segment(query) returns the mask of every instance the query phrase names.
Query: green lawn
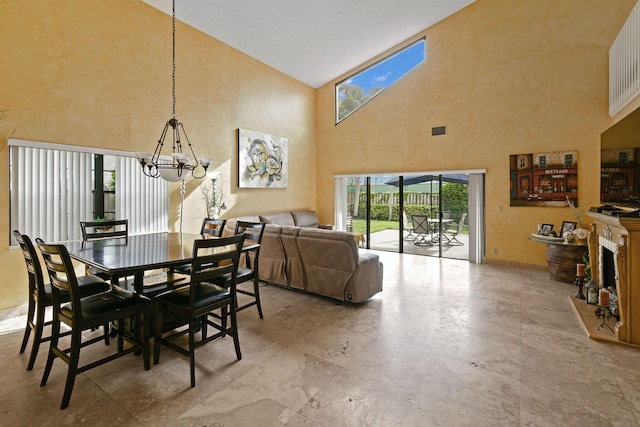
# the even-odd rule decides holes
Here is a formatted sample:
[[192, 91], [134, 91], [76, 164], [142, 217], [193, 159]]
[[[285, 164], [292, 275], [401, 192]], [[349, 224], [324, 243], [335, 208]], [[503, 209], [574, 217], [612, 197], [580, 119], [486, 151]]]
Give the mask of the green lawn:
[[[390, 221], [375, 220], [371, 222], [371, 233], [372, 233], [388, 229], [398, 230], [398, 222]], [[355, 233], [364, 234], [366, 231], [366, 221], [363, 219], [353, 219], [353, 232]]]
[[[371, 223], [371, 233], [389, 229], [398, 230], [399, 226], [398, 222], [394, 221], [373, 220]], [[366, 221], [363, 219], [353, 219], [352, 223], [353, 225], [353, 233], [366, 234]], [[465, 224], [462, 234], [468, 234], [468, 225]]]

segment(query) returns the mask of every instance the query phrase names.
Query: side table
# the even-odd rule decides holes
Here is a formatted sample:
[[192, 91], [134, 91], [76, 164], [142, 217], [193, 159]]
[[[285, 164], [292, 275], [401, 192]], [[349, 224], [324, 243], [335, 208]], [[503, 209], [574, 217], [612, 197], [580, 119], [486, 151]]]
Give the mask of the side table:
[[576, 264], [583, 263], [584, 258], [588, 253], [588, 248], [586, 243], [568, 243], [561, 240], [557, 241], [551, 241], [543, 236], [538, 236], [531, 234], [530, 239], [535, 242], [547, 244], [546, 253], [546, 259], [549, 266], [550, 274], [551, 279], [562, 282], [571, 283], [575, 282], [576, 270]]

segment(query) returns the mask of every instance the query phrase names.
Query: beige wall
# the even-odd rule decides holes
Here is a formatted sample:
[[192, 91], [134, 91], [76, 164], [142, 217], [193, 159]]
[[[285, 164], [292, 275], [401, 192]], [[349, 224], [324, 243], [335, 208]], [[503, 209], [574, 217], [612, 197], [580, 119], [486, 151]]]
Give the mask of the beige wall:
[[[572, 217], [568, 208], [509, 207], [509, 155], [542, 151], [577, 150], [579, 166], [579, 199], [591, 205], [599, 205], [599, 135], [612, 124], [608, 111], [608, 50], [636, 1], [632, 0], [479, 0], [455, 15], [415, 36], [412, 41], [426, 35], [428, 60], [339, 125], [334, 125], [334, 84], [347, 76], [342, 76], [319, 90], [317, 107], [318, 207], [320, 216], [329, 217], [334, 207], [333, 175], [374, 172], [486, 169], [487, 262], [545, 266], [545, 245], [529, 241], [527, 237], [541, 222], [559, 225]], [[447, 130], [446, 136], [431, 137], [431, 127], [445, 125]]]
[[[13, 130], [15, 138], [133, 151], [152, 151], [166, 120], [171, 116], [171, 18], [138, 0], [4, 0], [0, 17], [0, 109], [8, 113], [0, 122], [2, 143]], [[177, 116], [184, 124], [197, 155], [214, 157], [212, 167], [223, 172], [223, 183], [229, 216], [286, 209], [315, 208], [315, 90], [189, 27], [178, 23], [176, 30], [177, 56]], [[289, 137], [289, 186], [285, 189], [251, 190], [237, 188], [237, 128], [245, 128]], [[26, 303], [26, 272], [18, 250], [7, 248], [6, 243], [0, 250], [0, 309]], [[198, 230], [205, 211], [197, 181], [188, 181], [184, 222], [184, 230]], [[0, 234], [8, 243], [8, 175], [0, 172], [0, 203]], [[172, 187], [174, 225], [178, 219], [179, 186]], [[8, 148], [1, 146], [0, 164], [8, 165]]]
[[[177, 111], [199, 156], [214, 155], [213, 167], [222, 172], [228, 217], [251, 213], [315, 207], [323, 223], [333, 221], [333, 174], [487, 168], [487, 248], [490, 262], [544, 265], [544, 246], [527, 241], [527, 235], [539, 222], [559, 223], [570, 218], [569, 209], [509, 208], [509, 154], [554, 150], [578, 150], [580, 198], [592, 205], [598, 203], [599, 134], [613, 123], [607, 113], [607, 51], [634, 4], [636, 0], [480, 0], [411, 40], [427, 36], [428, 60], [342, 124], [334, 126], [334, 81], [316, 91], [182, 24], [177, 26]], [[0, 109], [9, 113], [0, 123], [1, 142], [12, 132], [18, 138], [134, 151], [151, 150], [171, 112], [170, 49], [170, 18], [138, 0], [4, 0], [0, 20]], [[289, 188], [279, 190], [238, 190], [236, 128], [258, 130], [288, 137], [290, 165]], [[25, 271], [18, 251], [0, 247], [0, 309], [26, 303]], [[196, 230], [204, 212], [196, 182], [188, 182], [184, 229]], [[0, 209], [0, 235], [9, 236], [8, 209]], [[432, 126], [446, 125], [446, 136], [430, 137]], [[179, 195], [177, 186], [172, 191], [176, 224]], [[8, 149], [2, 145], [0, 163], [8, 165]], [[8, 189], [8, 173], [0, 174], [0, 188]], [[0, 204], [8, 205], [7, 190], [0, 194]]]

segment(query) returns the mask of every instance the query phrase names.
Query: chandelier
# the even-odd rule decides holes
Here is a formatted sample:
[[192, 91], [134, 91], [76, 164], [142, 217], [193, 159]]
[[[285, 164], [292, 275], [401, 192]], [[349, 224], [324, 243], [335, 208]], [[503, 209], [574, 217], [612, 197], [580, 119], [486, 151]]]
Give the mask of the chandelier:
[[[175, 71], [176, 67], [175, 40], [175, 0], [173, 0], [172, 21], [172, 89], [173, 109], [172, 117], [166, 123], [157, 144], [154, 153], [139, 152], [135, 154], [142, 167], [143, 173], [147, 176], [155, 178], [160, 177], [168, 181], [173, 182], [184, 180], [189, 172], [196, 180], [206, 177], [206, 171], [212, 159], [203, 157], [197, 158], [182, 123], [176, 118], [176, 84]], [[172, 134], [172, 153], [163, 155], [162, 150], [168, 133]], [[189, 152], [183, 152], [182, 139], [186, 140]]]

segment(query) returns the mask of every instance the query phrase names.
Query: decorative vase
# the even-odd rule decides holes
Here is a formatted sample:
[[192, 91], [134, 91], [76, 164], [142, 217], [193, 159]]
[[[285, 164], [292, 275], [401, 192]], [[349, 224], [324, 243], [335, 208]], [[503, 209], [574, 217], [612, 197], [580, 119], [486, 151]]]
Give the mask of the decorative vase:
[[586, 244], [589, 235], [589, 231], [583, 228], [579, 228], [574, 230], [573, 234], [575, 237], [576, 243], [581, 244]]

